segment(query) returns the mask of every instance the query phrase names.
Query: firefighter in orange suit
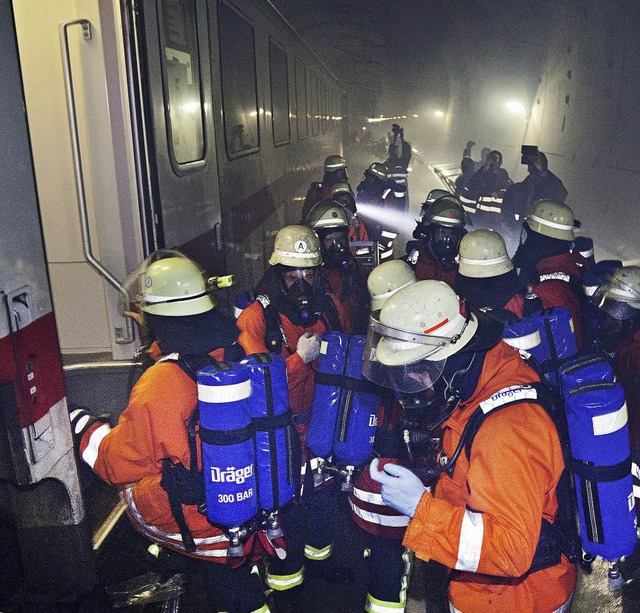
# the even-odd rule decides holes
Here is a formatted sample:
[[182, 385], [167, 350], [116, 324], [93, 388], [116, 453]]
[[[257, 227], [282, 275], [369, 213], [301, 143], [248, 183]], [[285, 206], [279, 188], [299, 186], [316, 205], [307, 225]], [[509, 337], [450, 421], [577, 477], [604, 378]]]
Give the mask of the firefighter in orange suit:
[[267, 567], [266, 583], [273, 591], [273, 599], [278, 611], [302, 612], [301, 587], [306, 575], [318, 576], [332, 583], [350, 583], [354, 577], [350, 569], [342, 567], [331, 557], [335, 497], [333, 483], [316, 491], [311, 482], [314, 463], [305, 452], [305, 441], [313, 396], [314, 376], [320, 349], [320, 339], [323, 332], [332, 329], [342, 330], [340, 305], [331, 295], [319, 271], [322, 262], [319, 237], [307, 226], [292, 225], [283, 228], [276, 234], [274, 249], [269, 261], [270, 267], [256, 289], [256, 300], [242, 311], [237, 320], [240, 331], [239, 342], [247, 353], [268, 352], [277, 353], [286, 359], [291, 408], [303, 451], [301, 469], [303, 477], [301, 493], [297, 500], [281, 509], [281, 514], [287, 551], [286, 559], [272, 559]]
[[[198, 403], [196, 382], [189, 373], [209, 355], [219, 359], [240, 359], [245, 354], [236, 343], [237, 329], [215, 308], [206, 277], [194, 262], [175, 251], [166, 250], [151, 254], [125, 282], [134, 307], [141, 310], [141, 318], [158, 344], [164, 357], [145, 371], [133, 389], [127, 406], [114, 427], [83, 409], [76, 409], [70, 414], [73, 433], [82, 459], [106, 482], [119, 487], [132, 524], [141, 534], [162, 546], [195, 559], [203, 567], [212, 611], [243, 613], [263, 613], [269, 611], [260, 578], [251, 571], [249, 544], [245, 549], [245, 558], [227, 557], [228, 540], [221, 527], [210, 523], [198, 509], [197, 494], [189, 491], [177, 492], [166, 485], [167, 478], [176, 470], [188, 475], [191, 462], [187, 425]], [[194, 500], [179, 499], [181, 492]], [[202, 484], [202, 473], [196, 471]]]
[[450, 569], [449, 598], [451, 612], [478, 613], [511, 611], [545, 613], [568, 611], [576, 579], [575, 565], [566, 557], [552, 526], [559, 528], [558, 486], [565, 467], [558, 433], [535, 384], [540, 379], [509, 346], [500, 341], [502, 325], [480, 313], [469, 311], [451, 288], [440, 282], [424, 281], [410, 285], [391, 296], [371, 323], [363, 372], [370, 380], [387, 380], [402, 404], [438, 406], [437, 399], [446, 400], [447, 409], [441, 432], [442, 444], [438, 458], [441, 472], [433, 494], [427, 491], [419, 478], [403, 466], [387, 465], [382, 471], [374, 459], [370, 475], [382, 484], [382, 500], [411, 518], [403, 541], [420, 559], [438, 561]]

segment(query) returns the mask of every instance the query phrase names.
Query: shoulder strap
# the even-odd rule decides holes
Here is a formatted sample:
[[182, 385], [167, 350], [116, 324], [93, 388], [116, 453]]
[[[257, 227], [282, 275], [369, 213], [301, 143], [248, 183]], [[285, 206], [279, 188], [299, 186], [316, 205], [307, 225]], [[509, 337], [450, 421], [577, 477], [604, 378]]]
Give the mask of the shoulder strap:
[[499, 410], [522, 403], [532, 403], [540, 405], [550, 416], [555, 423], [552, 406], [545, 385], [537, 382], [529, 384], [516, 385], [503, 388], [481, 403], [472, 415], [464, 429], [459, 445], [464, 447], [467, 458], [470, 458], [472, 444], [477, 433], [487, 417]]
[[290, 354], [293, 354], [289, 346], [287, 337], [284, 331], [278, 311], [271, 303], [269, 297], [265, 294], [261, 294], [256, 297], [256, 301], [262, 306], [263, 310], [266, 327], [265, 338], [265, 345], [270, 353], [280, 354], [283, 342]]

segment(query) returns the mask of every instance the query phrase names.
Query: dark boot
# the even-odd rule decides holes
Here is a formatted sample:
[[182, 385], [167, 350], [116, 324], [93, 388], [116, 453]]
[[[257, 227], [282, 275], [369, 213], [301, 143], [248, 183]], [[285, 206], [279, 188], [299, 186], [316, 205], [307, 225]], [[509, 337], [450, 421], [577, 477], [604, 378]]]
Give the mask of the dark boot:
[[296, 587], [286, 590], [281, 591], [273, 590], [268, 598], [269, 607], [272, 613], [305, 613], [302, 598], [302, 590], [301, 586], [296, 586]]
[[355, 576], [354, 571], [350, 568], [342, 565], [335, 561], [333, 557], [329, 557], [327, 560], [319, 561], [315, 561], [305, 560], [305, 578], [319, 578], [334, 585], [350, 585], [354, 580]]

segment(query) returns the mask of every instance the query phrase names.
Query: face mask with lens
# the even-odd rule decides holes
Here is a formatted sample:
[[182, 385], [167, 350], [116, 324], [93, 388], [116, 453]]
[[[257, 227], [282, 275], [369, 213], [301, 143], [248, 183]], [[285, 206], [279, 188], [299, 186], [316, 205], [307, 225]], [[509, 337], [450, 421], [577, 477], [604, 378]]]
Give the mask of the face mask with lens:
[[460, 242], [462, 237], [462, 230], [458, 228], [452, 228], [441, 226], [430, 226], [428, 242], [429, 248], [436, 260], [443, 262], [453, 262], [457, 256]]
[[303, 321], [305, 322], [311, 319], [313, 315], [313, 286], [302, 278], [298, 278], [294, 282], [286, 291], [286, 297], [288, 301], [295, 309], [299, 314]]
[[347, 231], [338, 233], [334, 232], [327, 236], [323, 240], [323, 260], [325, 265], [329, 268], [347, 268], [350, 254], [349, 245], [349, 241]]

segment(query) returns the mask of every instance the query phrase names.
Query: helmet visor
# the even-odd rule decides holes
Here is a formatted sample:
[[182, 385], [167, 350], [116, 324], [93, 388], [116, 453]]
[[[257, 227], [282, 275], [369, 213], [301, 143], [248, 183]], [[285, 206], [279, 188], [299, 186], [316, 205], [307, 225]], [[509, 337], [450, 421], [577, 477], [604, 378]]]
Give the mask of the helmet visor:
[[[414, 393], [432, 388], [441, 375], [447, 359], [433, 359], [439, 350], [457, 341], [460, 335], [445, 337], [407, 332], [382, 324], [379, 320], [379, 310], [371, 315], [363, 359], [362, 374], [372, 382], [392, 389], [397, 392]], [[463, 331], [468, 322], [464, 322]]]
[[637, 315], [640, 310], [640, 293], [636, 290], [619, 279], [613, 276], [605, 275], [602, 282], [593, 294], [592, 300], [595, 305], [615, 319], [622, 320], [630, 319]]

